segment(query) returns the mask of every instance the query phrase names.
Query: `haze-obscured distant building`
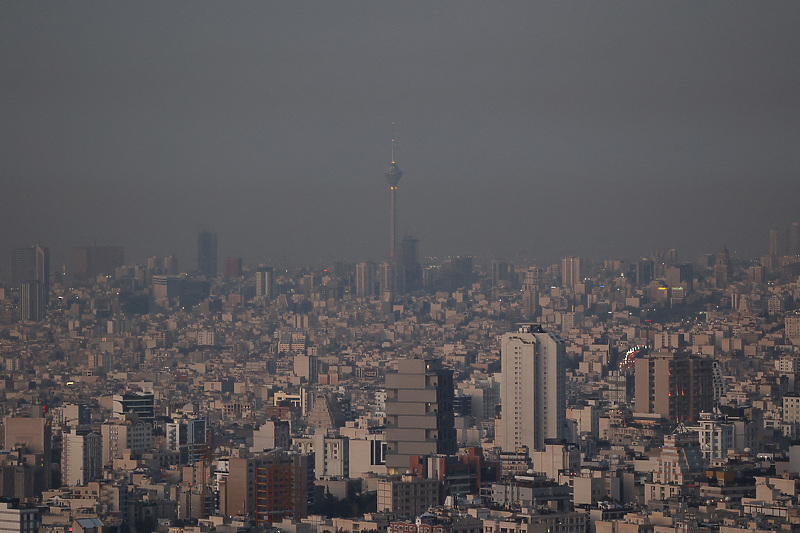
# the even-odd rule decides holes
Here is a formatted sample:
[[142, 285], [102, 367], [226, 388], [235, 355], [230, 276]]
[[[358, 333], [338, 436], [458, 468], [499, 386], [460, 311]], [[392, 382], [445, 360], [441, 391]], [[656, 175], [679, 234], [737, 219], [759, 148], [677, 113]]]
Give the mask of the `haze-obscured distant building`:
[[419, 240], [412, 236], [407, 235], [401, 240], [400, 251], [400, 261], [403, 272], [404, 290], [408, 292], [420, 289], [422, 285], [422, 273], [419, 258]]
[[217, 233], [208, 230], [199, 232], [197, 243], [197, 256], [198, 274], [207, 278], [215, 278], [217, 274], [218, 259], [217, 258]]
[[687, 294], [693, 291], [693, 267], [691, 263], [684, 264], [671, 266], [666, 267], [665, 273], [666, 281], [672, 289], [682, 287]]
[[800, 255], [800, 222], [793, 222], [789, 228], [787, 234], [786, 254], [791, 256]]
[[166, 306], [171, 303], [177, 302], [179, 306], [185, 309], [190, 309], [208, 297], [210, 293], [210, 281], [191, 279], [184, 277], [158, 276], [152, 276], [153, 292], [153, 298], [158, 305]]
[[16, 248], [13, 253], [12, 262], [12, 283], [16, 285], [25, 282], [37, 281], [43, 285], [46, 304], [49, 293], [50, 283], [50, 259], [49, 248], [39, 245], [28, 247]]
[[654, 261], [647, 259], [641, 259], [636, 266], [636, 275], [637, 285], [640, 287], [646, 287], [655, 277], [655, 265]]
[[224, 274], [226, 278], [236, 278], [241, 277], [242, 273], [243, 265], [242, 258], [227, 257], [225, 263], [225, 267]]
[[443, 262], [440, 269], [438, 282], [439, 286], [434, 288], [440, 290], [451, 291], [463, 287], [467, 287], [472, 283], [474, 270], [473, 258], [468, 256], [466, 257], [451, 257]]
[[361, 262], [356, 265], [356, 275], [355, 279], [356, 289], [356, 297], [369, 299], [375, 295], [376, 264], [372, 262]]
[[77, 280], [88, 280], [102, 274], [107, 275], [112, 275], [116, 269], [124, 264], [124, 249], [120, 246], [82, 246], [74, 248], [74, 262], [73, 277]]
[[275, 297], [275, 290], [274, 271], [273, 267], [265, 266], [259, 266], [256, 271], [256, 296], [271, 299]]
[[582, 281], [581, 273], [582, 267], [582, 263], [580, 257], [567, 256], [562, 261], [562, 287], [570, 289], [574, 289], [576, 285], [580, 284]]
[[36, 322], [40, 321], [44, 318], [47, 300], [46, 288], [44, 284], [38, 281], [28, 281], [20, 283], [19, 288], [20, 301], [19, 305], [20, 315], [20, 320], [27, 322]]
[[769, 231], [769, 254], [773, 256], [778, 256], [783, 255], [783, 246], [781, 246], [781, 242], [780, 235], [778, 230], [773, 229]]

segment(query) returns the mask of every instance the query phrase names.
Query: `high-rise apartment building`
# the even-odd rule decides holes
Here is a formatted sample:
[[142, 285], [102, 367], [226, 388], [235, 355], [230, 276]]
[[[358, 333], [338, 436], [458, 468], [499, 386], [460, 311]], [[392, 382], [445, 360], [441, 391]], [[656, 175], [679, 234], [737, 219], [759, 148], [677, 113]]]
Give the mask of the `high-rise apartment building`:
[[782, 249], [779, 231], [777, 230], [773, 229], [769, 231], [769, 254], [774, 256], [778, 256], [782, 255]]
[[123, 265], [124, 261], [124, 251], [123, 247], [117, 246], [82, 246], [74, 248], [74, 266], [73, 275], [76, 280], [86, 280], [102, 274], [107, 275], [113, 274], [117, 268]]
[[789, 228], [787, 233], [786, 254], [791, 256], [800, 255], [800, 222], [793, 222]]
[[12, 262], [12, 283], [17, 284], [24, 282], [37, 281], [44, 285], [45, 295], [49, 295], [50, 275], [50, 263], [49, 248], [39, 245], [35, 245], [31, 247], [16, 248], [13, 253]]
[[636, 412], [659, 414], [672, 421], [681, 422], [685, 421], [694, 422], [698, 421], [701, 412], [711, 412], [713, 408], [714, 396], [713, 359], [682, 353], [675, 353], [668, 351], [660, 351], [649, 356], [636, 359], [634, 364], [635, 380], [635, 398], [634, 403]]
[[154, 256], [147, 259], [147, 267], [149, 274], [153, 276], [157, 275], [176, 276], [179, 274], [178, 261], [177, 257], [173, 255], [161, 257]]
[[253, 445], [250, 451], [257, 453], [269, 450], [275, 448], [289, 449], [291, 445], [291, 435], [289, 422], [285, 420], [274, 419], [270, 419], [265, 421], [261, 427], [253, 431]]
[[387, 418], [386, 439], [387, 443], [386, 464], [389, 473], [403, 473], [410, 467], [409, 458], [414, 455], [453, 454], [457, 452], [457, 445], [453, 405], [454, 397], [453, 371], [442, 368], [440, 359], [400, 359], [398, 363], [398, 372], [386, 375], [386, 412]]
[[106, 421], [101, 425], [102, 451], [102, 461], [103, 465], [112, 463], [114, 459], [122, 458], [125, 451], [130, 451], [134, 457], [150, 449], [153, 441], [152, 434], [152, 425], [136, 416], [128, 416]]
[[193, 464], [202, 460], [208, 443], [207, 424], [205, 418], [183, 418], [166, 424], [166, 443], [167, 449], [180, 452], [179, 461], [181, 465]]
[[493, 259], [491, 264], [492, 274], [492, 287], [502, 287], [508, 285], [512, 280], [513, 269], [507, 261], [500, 259]]
[[20, 298], [19, 308], [20, 312], [20, 320], [28, 322], [38, 322], [44, 318], [47, 300], [46, 288], [44, 284], [38, 281], [26, 281], [19, 284]]
[[241, 257], [236, 258], [232, 257], [227, 257], [225, 263], [225, 267], [224, 274], [226, 278], [236, 278], [241, 277], [243, 268], [243, 262]]
[[683, 287], [686, 292], [691, 292], [693, 288], [693, 266], [690, 262], [685, 264], [666, 266], [665, 275], [666, 280], [671, 288]]
[[142, 392], [126, 392], [122, 394], [113, 396], [113, 412], [116, 417], [124, 418], [126, 414], [135, 414], [143, 421], [149, 424], [153, 424], [155, 418], [154, 401], [154, 395], [152, 392], [148, 393]]
[[655, 279], [655, 264], [653, 260], [643, 259], [637, 263], [636, 276], [637, 284], [640, 288], [649, 285], [649, 283]]
[[256, 271], [256, 296], [268, 299], [272, 299], [275, 295], [274, 271], [273, 267], [265, 266], [259, 266]]
[[794, 313], [795, 314], [790, 314], [785, 317], [785, 327], [784, 331], [785, 335], [792, 343], [796, 344], [800, 344], [800, 314]]
[[356, 265], [356, 274], [355, 278], [356, 290], [356, 297], [368, 299], [375, 295], [375, 289], [376, 267], [375, 263], [371, 262], [361, 262]]
[[199, 274], [208, 278], [215, 278], [217, 275], [217, 267], [218, 263], [217, 256], [217, 233], [208, 230], [199, 232], [197, 243], [197, 262]]
[[705, 460], [709, 461], [727, 459], [729, 450], [734, 448], [734, 441], [735, 429], [734, 424], [726, 421], [724, 416], [719, 415], [712, 413], [702, 413], [700, 419], [699, 437], [700, 445], [700, 450]]
[[12, 282], [18, 286], [20, 292], [19, 315], [20, 320], [30, 322], [41, 321], [45, 314], [49, 298], [50, 270], [49, 248], [42, 246], [37, 245], [30, 247], [16, 248], [13, 253], [12, 262]]
[[677, 249], [673, 248], [667, 251], [665, 264], [667, 266], [674, 265], [678, 265], [678, 254]]
[[400, 261], [403, 272], [404, 291], [409, 292], [421, 288], [422, 282], [422, 272], [419, 260], [419, 240], [412, 236], [407, 235], [402, 239], [400, 249]]
[[232, 457], [229, 461], [229, 471], [220, 494], [220, 506], [222, 513], [228, 516], [252, 516], [256, 526], [272, 522], [279, 522], [284, 518], [294, 518], [297, 522], [308, 515], [308, 492], [313, 483], [313, 469], [309, 464], [311, 455], [275, 449], [248, 458], [240, 457]]
[[495, 437], [503, 451], [513, 451], [522, 446], [527, 446], [529, 450], [544, 450], [546, 439], [563, 439], [565, 435], [566, 413], [566, 365], [565, 343], [556, 333], [546, 331], [538, 324], [521, 324], [516, 332], [507, 333], [501, 337], [501, 371], [500, 392], [502, 408], [501, 431]]
[[84, 485], [88, 482], [100, 478], [102, 473], [102, 439], [99, 433], [88, 430], [73, 430], [63, 435], [61, 461], [62, 484], [68, 486]]
[[12, 259], [11, 270], [11, 279], [12, 283], [17, 284], [24, 281], [28, 281], [36, 279], [35, 270], [35, 255], [34, 248], [30, 247], [14, 248]]
[[581, 274], [581, 259], [577, 257], [569, 256], [562, 259], [562, 287], [572, 289], [582, 281]]
[[435, 289], [450, 291], [465, 287], [469, 287], [473, 281], [474, 267], [474, 262], [472, 257], [468, 256], [457, 256], [449, 258], [443, 262], [439, 270], [439, 286]]

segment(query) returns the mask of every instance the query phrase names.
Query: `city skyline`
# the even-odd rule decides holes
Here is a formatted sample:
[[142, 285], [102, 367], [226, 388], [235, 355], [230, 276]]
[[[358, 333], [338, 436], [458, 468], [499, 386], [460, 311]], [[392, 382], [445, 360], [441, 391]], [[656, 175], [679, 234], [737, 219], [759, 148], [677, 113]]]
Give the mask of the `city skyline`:
[[521, 258], [546, 263], [571, 255], [594, 258], [625, 257], [676, 247], [688, 258], [726, 246], [734, 256], [755, 257], [762, 253], [767, 233], [798, 221], [800, 105], [795, 96], [800, 79], [793, 52], [800, 44], [796, 29], [800, 6], [714, 3], [584, 5], [534, 3], [511, 6], [473, 4], [345, 5], [262, 4], [233, 6], [197, 2], [192, 9], [139, 1], [131, 5], [55, 6], [45, 11], [25, 3], [8, 5], [0, 25], [1, 67], [10, 80], [1, 89], [5, 124], [1, 145], [5, 204], [0, 252], [40, 242], [51, 248], [55, 264], [69, 263], [69, 250], [82, 245], [122, 245], [131, 261], [174, 254], [190, 264], [199, 228], [211, 227], [219, 234], [219, 257], [243, 257], [246, 265], [378, 260], [386, 254], [386, 199], [379, 174], [385, 169], [392, 122], [397, 122], [397, 158], [407, 174], [396, 231], [420, 238], [421, 255]]
[[[475, 265], [491, 270], [493, 262], [502, 261], [511, 265], [536, 267], [557, 266], [567, 273], [568, 280], [563, 281], [566, 287], [580, 282], [582, 265], [595, 267], [607, 261], [625, 261], [638, 271], [646, 266], [652, 271], [655, 260], [661, 260], [666, 265], [688, 265], [706, 262], [709, 256], [720, 256], [728, 254], [729, 258], [743, 262], [754, 262], [765, 256], [794, 256], [793, 251], [800, 249], [800, 223], [794, 222], [783, 230], [771, 229], [764, 238], [760, 253], [749, 257], [732, 252], [726, 246], [701, 252], [694, 256], [689, 256], [679, 248], [651, 249], [623, 256], [581, 257], [573, 255], [545, 260], [535, 258], [504, 255], [471, 254], [442, 256], [434, 254], [417, 255], [418, 238], [410, 235], [404, 236], [402, 244], [414, 242], [414, 257], [422, 260], [422, 265], [440, 266], [449, 260], [462, 257], [476, 260]], [[165, 255], [151, 255], [122, 262], [121, 257], [116, 260], [119, 264], [136, 264], [144, 266], [166, 261], [170, 263], [168, 271], [175, 276], [178, 272], [200, 274], [212, 279], [224, 272], [216, 267], [211, 271], [213, 264], [219, 262], [216, 252], [216, 233], [210, 230], [203, 230], [194, 236], [196, 249], [186, 257], [181, 258], [169, 252]], [[86, 250], [110, 250], [117, 254], [128, 254], [124, 246], [76, 246], [63, 252], [50, 270], [49, 247], [38, 243], [32, 246], [23, 246], [0, 252], [0, 284], [4, 279], [12, 285], [19, 283], [15, 271], [18, 254], [36, 248], [47, 250], [48, 272], [58, 275], [63, 271], [70, 277], [76, 277], [76, 272], [86, 268], [78, 257]], [[377, 267], [376, 260], [368, 259], [341, 260], [334, 258], [323, 258], [309, 259], [307, 263], [280, 261], [270, 262], [266, 256], [253, 258], [249, 263], [244, 263], [241, 256], [227, 255], [226, 261], [237, 261], [242, 268], [251, 273], [270, 263], [270, 268], [286, 269], [309, 268], [327, 268], [338, 262], [355, 266], [367, 262]], [[399, 254], [394, 261], [401, 261], [404, 254]], [[652, 273], [643, 277], [652, 279]], [[381, 257], [379, 250], [374, 256]]]

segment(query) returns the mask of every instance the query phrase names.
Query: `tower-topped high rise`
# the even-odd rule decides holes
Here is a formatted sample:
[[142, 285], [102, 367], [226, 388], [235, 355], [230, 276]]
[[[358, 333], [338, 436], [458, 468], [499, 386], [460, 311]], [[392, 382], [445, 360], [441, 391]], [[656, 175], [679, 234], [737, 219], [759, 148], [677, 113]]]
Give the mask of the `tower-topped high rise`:
[[397, 257], [396, 240], [396, 193], [399, 181], [403, 174], [396, 162], [394, 158], [394, 147], [395, 139], [392, 137], [392, 159], [389, 167], [384, 174], [390, 187], [390, 256], [393, 260]]

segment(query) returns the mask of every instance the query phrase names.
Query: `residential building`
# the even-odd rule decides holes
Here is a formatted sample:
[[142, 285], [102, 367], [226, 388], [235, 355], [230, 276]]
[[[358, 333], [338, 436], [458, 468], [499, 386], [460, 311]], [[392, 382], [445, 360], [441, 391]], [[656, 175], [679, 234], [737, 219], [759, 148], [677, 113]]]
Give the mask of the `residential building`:
[[581, 260], [579, 257], [567, 256], [562, 261], [562, 287], [572, 290], [579, 284], [582, 283], [581, 270]]
[[167, 449], [180, 452], [180, 464], [186, 465], [195, 463], [203, 460], [203, 456], [208, 450], [209, 440], [207, 422], [205, 418], [182, 418], [166, 424], [166, 441]]
[[359, 298], [364, 298], [368, 299], [375, 295], [376, 273], [376, 264], [372, 262], [361, 262], [356, 265], [356, 276], [355, 280], [356, 286], [356, 296]]
[[502, 408], [501, 429], [494, 439], [503, 451], [513, 451], [525, 445], [530, 450], [544, 450], [546, 439], [564, 439], [566, 425], [565, 342], [555, 333], [546, 331], [538, 324], [521, 324], [517, 331], [505, 334], [501, 339], [501, 373], [500, 392]]
[[152, 448], [152, 425], [144, 420], [134, 415], [128, 415], [123, 417], [107, 421], [101, 425], [100, 430], [102, 441], [102, 465], [112, 463], [114, 459], [122, 459], [126, 450], [130, 451], [136, 457]]
[[275, 294], [275, 286], [274, 271], [273, 267], [265, 266], [259, 266], [256, 271], [256, 296], [268, 299], [274, 298]]
[[639, 413], [657, 413], [670, 420], [680, 422], [688, 421], [693, 422], [698, 420], [701, 412], [712, 412], [714, 396], [713, 361], [709, 358], [663, 350], [646, 357], [637, 358], [634, 363], [635, 379], [635, 410]]
[[310, 464], [310, 455], [275, 449], [248, 458], [238, 457], [231, 457], [229, 461], [229, 473], [220, 494], [220, 504], [221, 512], [229, 516], [252, 516], [256, 526], [273, 522], [278, 522], [288, 517], [297, 520], [307, 517], [309, 489], [313, 484], [313, 469]]
[[89, 482], [100, 478], [102, 473], [102, 438], [99, 433], [89, 430], [72, 429], [69, 433], [63, 434], [61, 461], [62, 484], [71, 487], [79, 485], [84, 485]]
[[390, 473], [403, 473], [408, 469], [410, 457], [414, 455], [451, 454], [457, 452], [457, 445], [453, 405], [454, 391], [452, 370], [443, 369], [439, 359], [400, 359], [398, 363], [398, 372], [386, 375], [386, 409], [387, 419], [386, 439], [387, 443], [386, 466]]
[[0, 500], [0, 533], [36, 533], [39, 529], [41, 525], [39, 515], [39, 510], [33, 506], [21, 505], [17, 498]]
[[116, 417], [123, 417], [127, 414], [136, 414], [142, 421], [152, 424], [155, 418], [154, 405], [154, 394], [142, 392], [127, 392], [123, 394], [113, 396], [113, 412]]
[[399, 516], [414, 517], [426, 512], [431, 507], [439, 505], [440, 501], [440, 482], [436, 479], [422, 479], [410, 474], [405, 474], [399, 477], [393, 477], [379, 480], [377, 484], [377, 512], [385, 511]]

